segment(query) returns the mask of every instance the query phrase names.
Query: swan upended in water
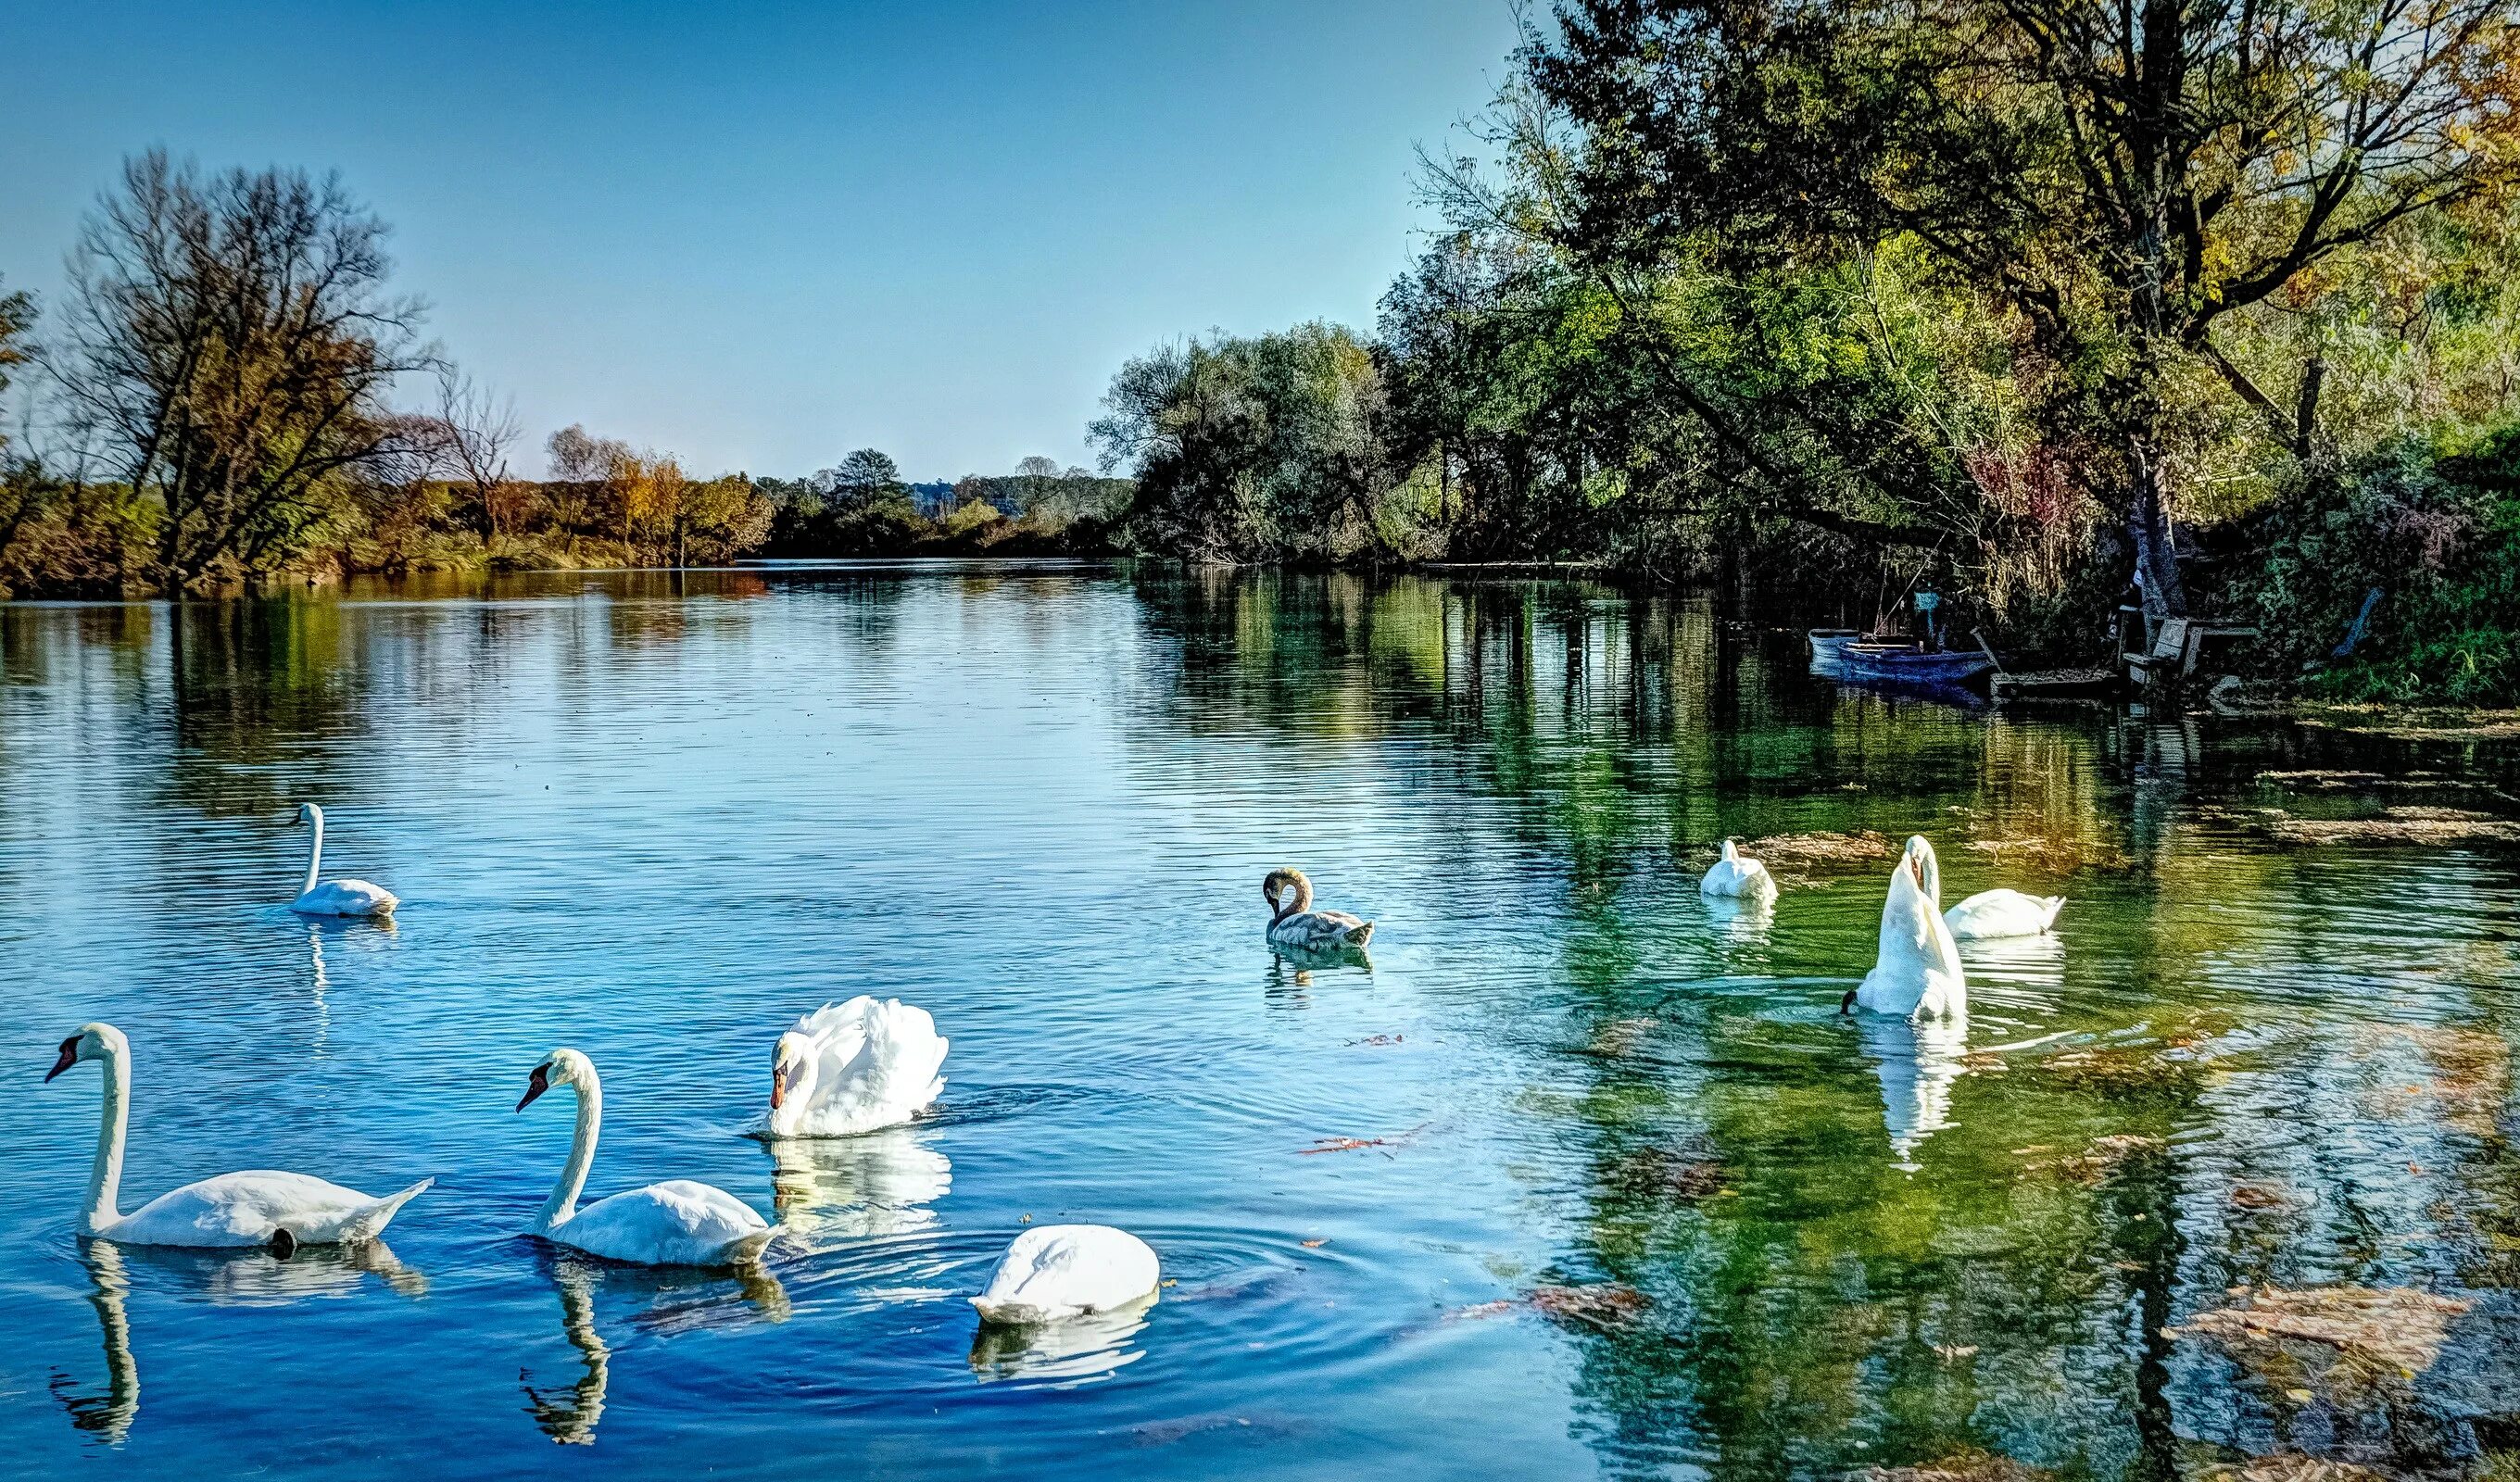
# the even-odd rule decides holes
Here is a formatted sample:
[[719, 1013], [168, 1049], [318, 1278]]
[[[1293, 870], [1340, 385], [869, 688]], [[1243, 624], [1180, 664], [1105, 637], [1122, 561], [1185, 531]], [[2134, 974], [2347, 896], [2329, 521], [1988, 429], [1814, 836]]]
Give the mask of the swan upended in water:
[[47, 1082], [82, 1061], [102, 1062], [104, 1102], [100, 1133], [80, 1235], [132, 1244], [214, 1248], [267, 1247], [284, 1256], [300, 1245], [356, 1242], [376, 1238], [402, 1206], [432, 1184], [429, 1178], [381, 1198], [302, 1174], [256, 1169], [221, 1175], [171, 1190], [127, 1215], [116, 1210], [129, 1110], [130, 1053], [127, 1038], [112, 1025], [90, 1022], [60, 1044], [59, 1058], [45, 1078]]
[[305, 916], [353, 918], [389, 916], [398, 904], [398, 898], [379, 885], [352, 877], [319, 882], [325, 824], [321, 807], [311, 802], [299, 804], [298, 821], [311, 821], [313, 831], [305, 880], [297, 897], [291, 904], [290, 910]]
[[2034, 936], [2050, 932], [2066, 897], [2038, 897], [2004, 887], [1973, 894], [1944, 913], [1947, 926], [1957, 940], [1971, 940]]
[[1301, 871], [1283, 868], [1270, 872], [1264, 880], [1264, 895], [1274, 911], [1266, 935], [1271, 945], [1308, 952], [1322, 952], [1345, 947], [1362, 948], [1369, 943], [1375, 923], [1343, 912], [1312, 910], [1313, 888]]
[[747, 1205], [715, 1187], [687, 1180], [661, 1182], [606, 1197], [580, 1210], [575, 1206], [590, 1170], [601, 1127], [601, 1084], [590, 1058], [564, 1047], [555, 1051], [534, 1069], [516, 1110], [520, 1111], [555, 1086], [571, 1086], [579, 1102], [568, 1161], [531, 1231], [543, 1237], [605, 1259], [633, 1264], [721, 1267], [754, 1263], [778, 1231]]
[[938, 1072], [949, 1047], [926, 1010], [900, 1002], [860, 996], [801, 1017], [777, 1040], [766, 1132], [777, 1138], [830, 1138], [850, 1136], [907, 1122], [935, 1100], [945, 1082]]
[[1116, 1228], [1095, 1225], [1054, 1225], [1027, 1229], [1014, 1239], [994, 1270], [983, 1292], [968, 1299], [986, 1322], [1013, 1325], [1041, 1324], [1109, 1312], [1154, 1298], [1160, 1283], [1160, 1266], [1154, 1251], [1138, 1237]]
[[1761, 861], [1738, 854], [1734, 839], [1728, 837], [1723, 840], [1720, 860], [1705, 873], [1699, 887], [1703, 895], [1725, 897], [1772, 897], [1778, 887]]
[[1880, 922], [1876, 965], [1841, 1002], [1841, 1011], [1855, 1008], [1912, 1018], [1929, 1018], [1966, 1012], [1966, 984], [1956, 943], [1939, 910], [1939, 866], [1931, 846], [1922, 836], [1912, 836], [1892, 874]]

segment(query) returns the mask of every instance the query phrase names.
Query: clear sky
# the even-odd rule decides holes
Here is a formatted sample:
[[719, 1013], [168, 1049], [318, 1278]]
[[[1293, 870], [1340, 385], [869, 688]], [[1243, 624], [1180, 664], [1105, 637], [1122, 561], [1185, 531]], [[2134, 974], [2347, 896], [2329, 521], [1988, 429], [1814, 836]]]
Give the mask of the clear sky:
[[467, 369], [515, 397], [533, 440], [566, 422], [682, 455], [700, 470], [800, 474], [866, 444], [891, 452], [915, 479], [1006, 470], [1029, 452], [1085, 463], [1083, 427], [1119, 360], [1155, 342], [1214, 327], [1249, 333], [1319, 316], [1364, 327], [1425, 222], [1411, 201], [1412, 152], [1480, 106], [1508, 71], [1515, 30], [1506, 0], [1106, 0], [805, 5], [467, 0], [212, 4], [202, 0], [0, 0], [0, 281], [52, 295], [78, 220], [127, 154], [158, 144], [205, 163], [336, 168], [395, 228], [396, 285], [431, 300], [430, 332]]

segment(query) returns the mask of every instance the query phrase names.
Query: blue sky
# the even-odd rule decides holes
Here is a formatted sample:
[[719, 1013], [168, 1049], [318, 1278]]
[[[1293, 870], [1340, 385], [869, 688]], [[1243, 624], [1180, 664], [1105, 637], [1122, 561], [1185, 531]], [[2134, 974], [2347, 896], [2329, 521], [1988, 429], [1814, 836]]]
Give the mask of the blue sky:
[[1515, 32], [1506, 0], [1351, 0], [1347, 3], [701, 4], [433, 0], [421, 4], [68, 3], [0, 4], [0, 281], [52, 294], [78, 219], [128, 154], [158, 144], [206, 163], [336, 168], [395, 229], [396, 284], [432, 300], [431, 332], [463, 365], [516, 399], [533, 439], [567, 422], [683, 455], [698, 469], [801, 473], [867, 444], [889, 450], [915, 478], [1002, 471], [1028, 452], [1086, 462], [1083, 427], [1119, 360], [1152, 343], [1212, 327], [1254, 332], [1319, 316], [1364, 326], [1425, 223], [1409, 191], [1415, 144], [1437, 143], [1507, 76]]

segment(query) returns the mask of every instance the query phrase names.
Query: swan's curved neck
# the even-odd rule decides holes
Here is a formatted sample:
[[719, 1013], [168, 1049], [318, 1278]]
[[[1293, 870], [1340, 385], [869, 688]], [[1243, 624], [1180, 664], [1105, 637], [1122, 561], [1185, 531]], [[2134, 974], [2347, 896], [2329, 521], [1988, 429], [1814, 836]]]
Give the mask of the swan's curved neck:
[[1307, 911], [1312, 903], [1313, 891], [1307, 878], [1300, 875], [1291, 873], [1280, 882], [1278, 907], [1273, 918], [1273, 921]]
[[315, 889], [319, 878], [321, 853], [324, 835], [324, 819], [320, 808], [310, 804], [306, 806], [312, 825], [312, 838], [305, 879], [300, 892], [301, 896]]
[[117, 1204], [128, 1118], [128, 1051], [122, 1044], [109, 1044], [103, 1065], [103, 1105], [100, 1128], [82, 1232], [93, 1236], [121, 1220]]
[[600, 1082], [590, 1063], [578, 1067], [573, 1084], [578, 1101], [572, 1145], [562, 1172], [539, 1217], [537, 1229], [547, 1232], [566, 1222], [576, 1214], [575, 1206], [591, 1168], [599, 1137], [602, 1100]]

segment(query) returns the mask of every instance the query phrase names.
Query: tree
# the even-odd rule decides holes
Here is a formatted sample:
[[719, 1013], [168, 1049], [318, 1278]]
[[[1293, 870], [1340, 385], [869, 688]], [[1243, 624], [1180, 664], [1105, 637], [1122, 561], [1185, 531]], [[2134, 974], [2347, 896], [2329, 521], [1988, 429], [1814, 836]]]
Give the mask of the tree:
[[1383, 432], [1383, 389], [1371, 350], [1345, 329], [1314, 322], [1281, 334], [1244, 338], [1223, 336], [1156, 349], [1122, 365], [1103, 400], [1107, 412], [1088, 429], [1107, 468], [1131, 467], [1138, 483], [1129, 517], [1139, 539], [1159, 551], [1213, 561], [1264, 556], [1329, 557], [1381, 548], [1373, 499], [1392, 481]]
[[438, 372], [436, 411], [437, 440], [445, 472], [469, 493], [484, 543], [513, 529], [529, 505], [530, 490], [511, 475], [509, 454], [522, 430], [512, 400], [494, 397], [471, 379], [458, 374], [452, 366], [442, 366]]
[[1033, 455], [1018, 461], [1013, 478], [1003, 481], [1010, 486], [1000, 497], [1018, 515], [1040, 508], [1051, 508], [1059, 492], [1058, 484], [1062, 474], [1056, 461], [1045, 456]]
[[572, 544], [583, 528], [608, 513], [624, 508], [629, 471], [635, 460], [630, 447], [622, 440], [594, 437], [579, 424], [553, 432], [545, 443], [551, 480], [546, 487], [546, 498], [553, 511], [554, 520]]
[[[2415, 215], [2507, 198], [2516, 170], [2514, 39], [2510, 0], [1826, 0], [1774, 9], [1735, 0], [1569, 0], [1556, 41], [1529, 49], [1532, 79], [1586, 131], [1571, 245], [1594, 264], [1650, 268], [1710, 251], [1730, 267], [1849, 259], [1897, 240], [1918, 243], [1938, 272], [1981, 294], [2016, 328], [2038, 370], [2029, 385], [2045, 431], [2124, 523], [2151, 610], [2185, 610], [2170, 519], [2196, 452], [2182, 389], [2201, 369], [2283, 427], [2306, 455], [2321, 379], [2315, 359], [2284, 388], [2257, 384], [2216, 343], [2220, 324], [2303, 285], [2310, 271]], [[1700, 386], [1681, 387], [1726, 444], [1755, 453], [1760, 439]]]
[[399, 374], [433, 368], [436, 358], [415, 337], [424, 305], [386, 292], [385, 225], [352, 199], [338, 178], [281, 169], [203, 173], [156, 150], [126, 161], [120, 185], [88, 216], [70, 259], [70, 308], [62, 338], [61, 377], [74, 429], [114, 462], [132, 490], [158, 505], [155, 560], [163, 585], [180, 590], [226, 572], [255, 573], [281, 563], [306, 546], [363, 472], [396, 458], [407, 427], [386, 412], [382, 399]]
[[877, 449], [865, 448], [850, 452], [835, 469], [823, 471], [817, 477], [835, 500], [844, 505], [866, 506], [890, 497], [906, 497], [906, 488], [894, 460]]

